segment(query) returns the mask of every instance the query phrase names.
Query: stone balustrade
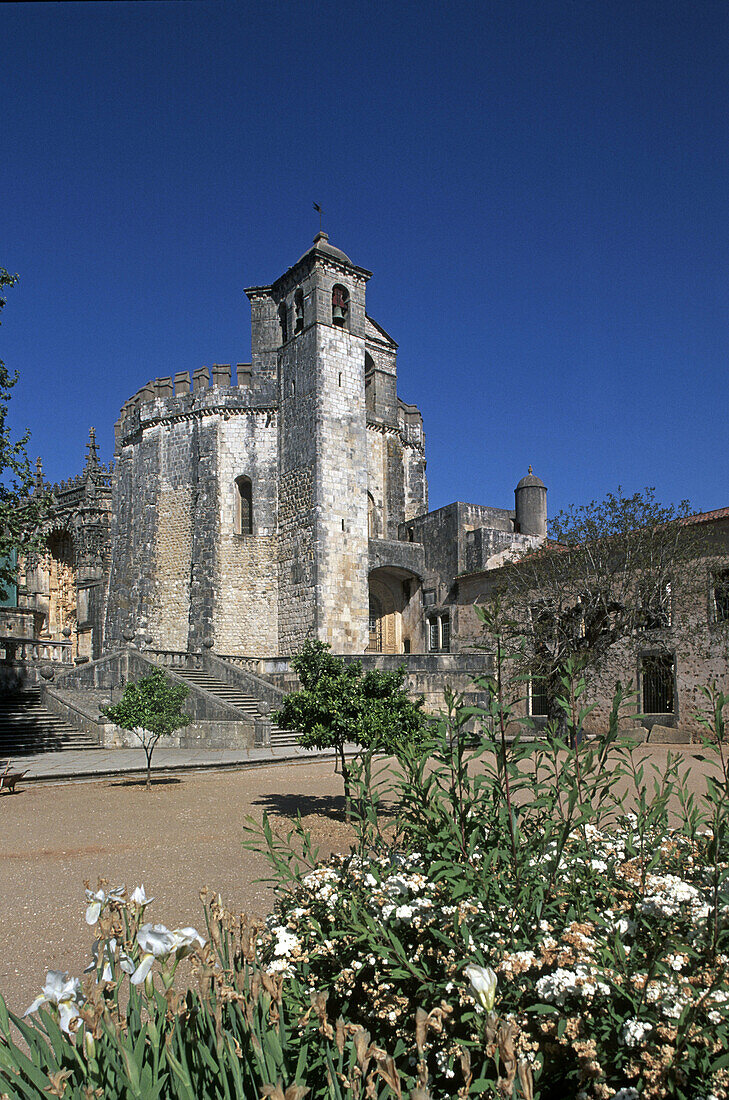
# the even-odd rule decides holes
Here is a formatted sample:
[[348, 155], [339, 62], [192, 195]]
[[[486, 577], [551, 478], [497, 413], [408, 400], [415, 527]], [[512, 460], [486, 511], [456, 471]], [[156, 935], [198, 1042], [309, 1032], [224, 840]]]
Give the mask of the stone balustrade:
[[35, 639], [12, 636], [0, 636], [0, 660], [30, 663], [39, 662], [47, 662], [72, 666], [73, 662], [72, 649], [72, 642], [68, 640]]
[[145, 647], [143, 652], [148, 657], [167, 668], [172, 670], [181, 668], [194, 670], [203, 668], [202, 655], [183, 651], [159, 649]]

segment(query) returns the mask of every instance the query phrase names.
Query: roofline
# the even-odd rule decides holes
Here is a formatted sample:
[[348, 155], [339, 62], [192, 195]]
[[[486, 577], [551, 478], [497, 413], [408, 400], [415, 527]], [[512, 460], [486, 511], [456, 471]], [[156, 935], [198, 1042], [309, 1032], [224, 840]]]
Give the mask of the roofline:
[[367, 313], [365, 313], [366, 319], [370, 322], [392, 347], [397, 349], [399, 346], [395, 340], [388, 334], [384, 328]]

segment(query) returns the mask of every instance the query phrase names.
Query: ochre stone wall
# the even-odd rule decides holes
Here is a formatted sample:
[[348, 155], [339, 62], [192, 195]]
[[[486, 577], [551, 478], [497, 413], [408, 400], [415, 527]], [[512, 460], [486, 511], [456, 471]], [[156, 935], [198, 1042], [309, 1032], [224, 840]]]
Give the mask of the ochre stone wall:
[[187, 650], [188, 640], [192, 540], [192, 492], [190, 486], [173, 489], [159, 489], [156, 505], [156, 533], [154, 553], [154, 579], [153, 600], [149, 618], [149, 629], [154, 644], [166, 649]]

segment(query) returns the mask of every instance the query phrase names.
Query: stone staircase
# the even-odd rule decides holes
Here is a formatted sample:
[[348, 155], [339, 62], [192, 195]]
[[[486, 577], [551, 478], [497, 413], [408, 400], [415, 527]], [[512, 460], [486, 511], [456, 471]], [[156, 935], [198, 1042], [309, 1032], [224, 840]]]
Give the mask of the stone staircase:
[[14, 757], [47, 752], [94, 749], [98, 747], [96, 741], [88, 734], [77, 729], [41, 705], [39, 689], [28, 688], [10, 696], [0, 697], [0, 758]]
[[[181, 668], [174, 668], [175, 674], [195, 686], [200, 687], [247, 716], [260, 718], [259, 701], [255, 696], [243, 692], [232, 685], [210, 675], [204, 671]], [[271, 723], [271, 748], [295, 747], [298, 743], [298, 734], [294, 731], [284, 730]]]

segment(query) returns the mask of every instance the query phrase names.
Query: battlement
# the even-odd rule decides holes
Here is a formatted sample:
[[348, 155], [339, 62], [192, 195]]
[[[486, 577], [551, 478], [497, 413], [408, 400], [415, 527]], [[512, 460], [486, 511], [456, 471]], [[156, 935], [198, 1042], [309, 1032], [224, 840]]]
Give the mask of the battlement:
[[138, 432], [142, 420], [147, 420], [147, 406], [157, 406], [154, 410], [155, 417], [163, 418], [192, 413], [222, 404], [228, 407], [251, 407], [252, 393], [251, 364], [237, 363], [236, 368], [236, 380], [232, 379], [231, 364], [213, 364], [210, 368], [204, 366], [193, 371], [191, 377], [189, 371], [179, 371], [175, 375], [155, 379], [148, 382], [126, 401], [122, 407], [115, 429], [117, 447], [123, 440]]
[[237, 380], [233, 383], [231, 364], [213, 364], [211, 368], [204, 366], [193, 371], [191, 380], [190, 371], [181, 371], [172, 376], [160, 378], [148, 382], [126, 401], [122, 409], [122, 416], [127, 412], [144, 404], [160, 399], [164, 400], [184, 394], [197, 393], [209, 389], [227, 389], [231, 386], [249, 390], [251, 386], [251, 365], [239, 363], [236, 367]]

